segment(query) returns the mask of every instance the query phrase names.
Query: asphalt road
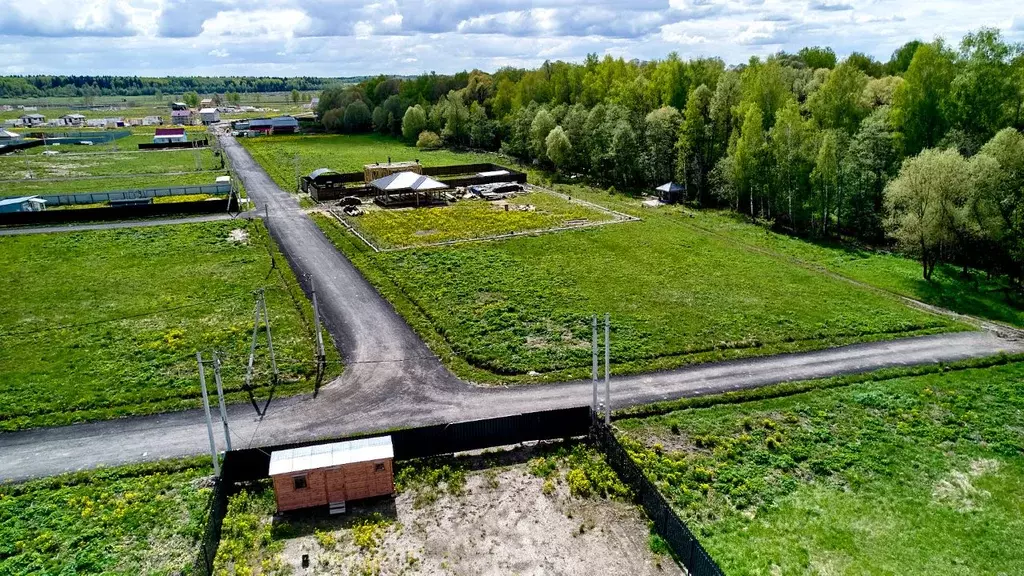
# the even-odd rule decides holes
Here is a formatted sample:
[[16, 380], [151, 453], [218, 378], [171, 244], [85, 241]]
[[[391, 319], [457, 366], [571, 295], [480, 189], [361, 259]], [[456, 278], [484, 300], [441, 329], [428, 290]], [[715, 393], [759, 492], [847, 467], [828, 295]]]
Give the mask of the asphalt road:
[[[463, 383], [448, 371], [389, 304], [335, 248], [300, 209], [296, 200], [278, 187], [231, 137], [221, 139], [247, 190], [260, 206], [267, 206], [265, 222], [299, 276], [310, 274], [315, 282], [327, 328], [334, 337], [347, 364], [342, 376], [322, 389], [316, 400], [307, 394], [275, 401], [261, 422], [247, 403], [228, 407], [233, 447], [264, 446], [396, 427], [485, 418], [530, 411], [590, 404], [592, 394], [590, 381], [531, 386], [479, 388]], [[817, 351], [706, 364], [670, 371], [612, 378], [612, 406], [617, 408], [654, 401], [758, 387], [775, 383], [866, 372], [889, 367], [954, 361], [1006, 352], [1024, 352], [1024, 342], [1002, 337], [988, 330], [876, 342]], [[201, 409], [166, 414], [0, 434], [0, 480], [19, 480], [87, 468], [205, 453], [208, 448], [207, 431]], [[225, 444], [218, 427], [218, 447]]]

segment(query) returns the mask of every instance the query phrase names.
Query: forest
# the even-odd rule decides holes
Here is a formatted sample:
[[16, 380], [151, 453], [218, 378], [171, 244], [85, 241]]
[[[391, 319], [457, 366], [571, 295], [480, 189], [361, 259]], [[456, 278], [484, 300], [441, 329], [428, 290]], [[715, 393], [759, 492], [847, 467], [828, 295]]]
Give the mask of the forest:
[[663, 60], [643, 61], [589, 55], [583, 63], [546, 62], [535, 70], [504, 68], [490, 74], [477, 70], [451, 75], [426, 74], [412, 79], [378, 76], [352, 86], [330, 86], [321, 95], [317, 111], [326, 130], [351, 133], [378, 130], [423, 147], [449, 146], [496, 150], [556, 172], [562, 178], [583, 178], [598, 184], [636, 192], [673, 180], [687, 184], [687, 201], [697, 207], [728, 207], [768, 227], [802, 236], [846, 240], [877, 247], [893, 246], [920, 259], [925, 280], [940, 261], [1005, 277], [1020, 290], [1024, 252], [1024, 115], [1024, 47], [1006, 42], [998, 30], [984, 28], [966, 35], [956, 47], [942, 40], [907, 42], [884, 63], [857, 52], [840, 60], [831, 48], [810, 47], [728, 67], [718, 58], [681, 59], [675, 52]]
[[117, 96], [170, 95], [193, 91], [203, 94], [233, 92], [247, 93], [301, 91], [320, 90], [331, 84], [358, 82], [364, 78], [272, 77], [203, 77], [181, 76], [159, 77], [74, 75], [70, 76], [31, 75], [27, 76], [0, 76], [0, 98], [78, 97]]

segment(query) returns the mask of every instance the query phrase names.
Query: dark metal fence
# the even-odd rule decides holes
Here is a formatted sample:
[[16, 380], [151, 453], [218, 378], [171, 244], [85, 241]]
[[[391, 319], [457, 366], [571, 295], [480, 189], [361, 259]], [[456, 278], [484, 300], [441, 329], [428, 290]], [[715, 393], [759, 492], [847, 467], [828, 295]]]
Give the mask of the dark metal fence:
[[198, 214], [208, 214], [234, 212], [238, 210], [238, 201], [233, 197], [229, 199], [213, 199], [201, 201], [146, 204], [144, 205], [90, 208], [4, 213], [0, 214], [0, 225], [37, 225], [82, 222], [124, 220], [153, 217]]
[[616, 438], [610, 427], [595, 419], [591, 432], [593, 440], [609, 464], [625, 484], [633, 491], [638, 503], [642, 505], [657, 532], [664, 540], [691, 576], [725, 576], [722, 571], [682, 520], [678, 516], [656, 487], [647, 477]]
[[142, 150], [157, 149], [182, 149], [201, 148], [209, 146], [209, 142], [207, 139], [183, 142], [153, 143], [138, 143], [138, 149]]
[[199, 576], [212, 576], [215, 558], [219, 545], [221, 530], [227, 507], [228, 499], [228, 484], [222, 479], [215, 479], [214, 489], [210, 496], [208, 507], [207, 520], [194, 563], [193, 573]]

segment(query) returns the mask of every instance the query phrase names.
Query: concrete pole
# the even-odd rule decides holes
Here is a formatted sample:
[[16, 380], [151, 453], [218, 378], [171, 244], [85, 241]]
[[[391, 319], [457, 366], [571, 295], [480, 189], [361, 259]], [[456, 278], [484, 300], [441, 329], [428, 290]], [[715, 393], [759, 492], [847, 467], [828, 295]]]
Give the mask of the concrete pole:
[[309, 277], [315, 323], [315, 335], [317, 346], [318, 362], [323, 364], [325, 357], [325, 352], [323, 340], [317, 295], [315, 287], [315, 282], [311, 274]]
[[210, 448], [215, 476], [220, 477], [220, 469], [212, 425], [212, 419], [206, 385], [203, 361], [200, 351], [196, 353], [199, 368], [202, 396], [208, 430]]
[[598, 325], [597, 314], [592, 315], [592, 386], [593, 390], [592, 407], [592, 413], [596, 419], [598, 407]]
[[276, 363], [276, 359], [273, 347], [271, 329], [269, 318], [265, 301], [265, 291], [261, 288], [260, 295], [260, 299], [262, 307], [263, 315], [267, 333], [267, 342], [271, 360], [274, 379], [276, 381], [278, 377], [278, 369]]
[[611, 402], [610, 397], [610, 313], [605, 313], [605, 374], [605, 421], [606, 425], [610, 425]]
[[220, 369], [221, 365], [218, 354], [214, 350], [213, 355], [214, 373], [219, 402], [219, 406], [224, 432], [226, 447], [227, 451], [231, 451], [232, 447], [229, 429], [225, 402]]

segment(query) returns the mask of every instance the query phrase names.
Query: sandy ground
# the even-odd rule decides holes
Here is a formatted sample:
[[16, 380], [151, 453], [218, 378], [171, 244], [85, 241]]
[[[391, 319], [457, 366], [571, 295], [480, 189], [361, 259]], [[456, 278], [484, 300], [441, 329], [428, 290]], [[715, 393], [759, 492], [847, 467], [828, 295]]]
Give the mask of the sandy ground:
[[[456, 497], [443, 492], [436, 501], [414, 507], [415, 494], [406, 491], [396, 498], [352, 507], [344, 519], [310, 518], [301, 536], [287, 540], [279, 559], [297, 575], [329, 574], [532, 575], [612, 575], [683, 574], [682, 570], [668, 557], [656, 555], [649, 550], [647, 521], [641, 510], [633, 505], [596, 498], [571, 498], [564, 482], [558, 483], [553, 494], [543, 494], [543, 480], [530, 475], [525, 464], [500, 469], [469, 472], [464, 494]], [[392, 522], [380, 530], [379, 545], [366, 549], [355, 545], [352, 524], [376, 512]], [[329, 531], [337, 542], [324, 547], [323, 531]], [[301, 555], [309, 554], [309, 568], [301, 568]]]

